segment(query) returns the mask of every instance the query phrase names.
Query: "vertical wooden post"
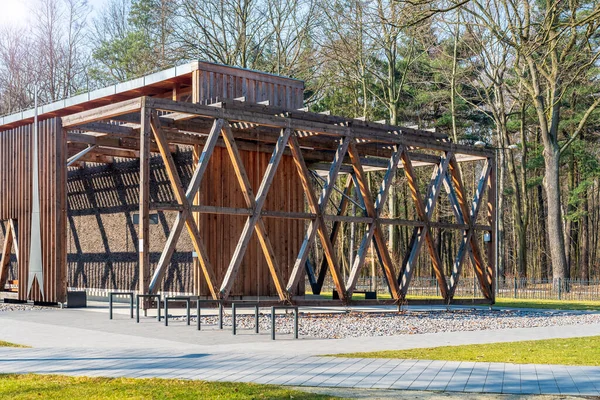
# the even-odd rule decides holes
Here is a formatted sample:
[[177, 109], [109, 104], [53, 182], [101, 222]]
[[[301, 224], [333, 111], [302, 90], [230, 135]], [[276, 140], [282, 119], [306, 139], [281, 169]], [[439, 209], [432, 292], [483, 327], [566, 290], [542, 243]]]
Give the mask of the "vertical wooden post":
[[181, 86], [179, 83], [175, 83], [174, 85], [173, 83], [172, 96], [172, 100], [175, 101], [180, 101], [181, 95]]
[[62, 128], [62, 122], [60, 118], [57, 118], [55, 143], [56, 185], [56, 210], [56, 237], [55, 242], [56, 266], [56, 301], [63, 303], [67, 301], [68, 272], [67, 257], [67, 228], [67, 165], [67, 130]]
[[197, 70], [192, 71], [192, 103], [199, 103], [201, 99], [200, 98], [200, 70], [195, 69]]
[[140, 294], [144, 294], [148, 293], [150, 278], [149, 251], [149, 202], [150, 180], [150, 139], [152, 134], [151, 129], [151, 110], [146, 105], [146, 97], [142, 98], [140, 140], [140, 166], [139, 199], [139, 221], [138, 230], [139, 246], [138, 250], [139, 254], [139, 290]]
[[[200, 255], [196, 253], [196, 257], [192, 260], [193, 272], [194, 292], [196, 295], [200, 295], [202, 274], [199, 257]], [[200, 103], [200, 71], [195, 69], [192, 73], [192, 103]], [[193, 165], [197, 166], [203, 151], [202, 145], [194, 145], [193, 150]], [[192, 201], [192, 206], [200, 205], [201, 195], [199, 190], [197, 190]], [[201, 220], [199, 212], [192, 212], [192, 217], [200, 231]], [[174, 97], [175, 102], [180, 100], [174, 96]]]
[[[201, 287], [201, 281], [202, 273], [200, 269], [199, 255], [193, 258], [193, 271], [194, 293], [196, 295], [200, 295]], [[193, 164], [194, 166], [198, 165], [199, 160], [203, 150], [201, 146], [196, 144], [193, 148]], [[196, 211], [192, 211], [192, 215], [197, 227], [200, 229], [201, 220], [200, 217], [200, 213]], [[200, 195], [200, 189], [195, 193], [192, 204], [194, 206], [199, 206], [201, 198]]]

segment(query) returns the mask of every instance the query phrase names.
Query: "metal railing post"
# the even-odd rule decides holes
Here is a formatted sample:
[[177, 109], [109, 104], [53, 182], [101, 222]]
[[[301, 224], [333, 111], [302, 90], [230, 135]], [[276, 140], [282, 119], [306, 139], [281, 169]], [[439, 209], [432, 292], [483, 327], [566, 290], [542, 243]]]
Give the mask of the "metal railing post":
[[276, 310], [275, 307], [272, 307], [271, 310], [271, 339], [274, 340], [275, 340], [275, 328], [276, 318], [275, 314]]
[[165, 295], [164, 308], [164, 314], [165, 326], [168, 326], [168, 299]]
[[259, 334], [259, 307], [257, 304], [255, 307], [255, 333]]
[[236, 306], [234, 302], [232, 305], [232, 331], [233, 335], [236, 335]]
[[223, 328], [223, 304], [221, 303], [219, 303], [219, 329], [222, 330]]

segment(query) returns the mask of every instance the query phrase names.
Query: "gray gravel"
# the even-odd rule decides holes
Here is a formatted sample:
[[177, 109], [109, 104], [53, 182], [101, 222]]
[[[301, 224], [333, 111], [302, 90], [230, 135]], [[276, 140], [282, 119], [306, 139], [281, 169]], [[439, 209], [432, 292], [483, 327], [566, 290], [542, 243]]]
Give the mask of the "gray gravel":
[[[462, 331], [475, 331], [496, 329], [542, 327], [600, 323], [600, 314], [573, 312], [503, 310], [499, 311], [477, 310], [460, 310], [458, 311], [427, 311], [404, 313], [388, 313], [358, 312], [331, 314], [301, 314], [299, 324], [300, 335], [305, 337], [324, 338], [336, 338], [382, 336]], [[293, 330], [293, 315], [277, 315], [277, 334], [291, 334]], [[237, 315], [237, 325], [240, 330], [254, 328], [254, 315]], [[260, 314], [260, 331], [269, 331], [271, 326], [270, 315]], [[216, 325], [217, 316], [202, 317], [202, 323]], [[231, 318], [227, 314], [224, 318], [224, 325], [231, 326]]]
[[36, 311], [43, 310], [47, 310], [52, 308], [45, 307], [35, 306], [27, 304], [22, 304], [4, 303], [0, 303], [0, 312], [21, 311], [29, 311], [36, 310]]

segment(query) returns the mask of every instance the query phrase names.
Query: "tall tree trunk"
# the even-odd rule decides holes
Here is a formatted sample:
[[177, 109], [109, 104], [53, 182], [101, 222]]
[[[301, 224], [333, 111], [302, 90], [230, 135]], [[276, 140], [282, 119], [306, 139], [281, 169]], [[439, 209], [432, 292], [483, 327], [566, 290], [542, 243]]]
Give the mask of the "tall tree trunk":
[[548, 252], [548, 237], [547, 230], [545, 229], [547, 225], [546, 220], [546, 212], [545, 201], [543, 195], [543, 189], [542, 185], [537, 185], [536, 189], [537, 193], [538, 211], [538, 223], [541, 228], [540, 231], [540, 248], [538, 249], [540, 257], [540, 274], [542, 279], [547, 279], [551, 277], [551, 272], [549, 267]]
[[563, 279], [568, 277], [568, 267], [565, 250], [564, 233], [561, 204], [560, 169], [560, 154], [558, 146], [554, 145], [551, 149], [545, 149], [545, 163], [544, 188], [546, 193], [548, 214], [547, 217], [547, 227], [550, 253], [552, 262], [552, 275], [554, 280], [559, 278]]
[[581, 246], [581, 257], [579, 265], [580, 270], [579, 272], [579, 276], [581, 280], [585, 281], [589, 280], [590, 276], [589, 271], [589, 246], [590, 242], [589, 235], [589, 218], [588, 213], [589, 207], [588, 200], [589, 202], [588, 190], [586, 190], [584, 194], [584, 198], [582, 204], [582, 208], [583, 214], [581, 222], [581, 232], [580, 236]]
[[497, 206], [499, 211], [499, 217], [497, 222], [498, 226], [498, 254], [497, 258], [498, 266], [498, 276], [496, 277], [499, 283], [503, 283], [505, 278], [505, 235], [505, 229], [503, 213], [504, 205], [504, 188], [505, 184], [504, 180], [505, 170], [505, 151], [501, 150], [499, 153], [499, 163], [498, 186], [498, 202]]

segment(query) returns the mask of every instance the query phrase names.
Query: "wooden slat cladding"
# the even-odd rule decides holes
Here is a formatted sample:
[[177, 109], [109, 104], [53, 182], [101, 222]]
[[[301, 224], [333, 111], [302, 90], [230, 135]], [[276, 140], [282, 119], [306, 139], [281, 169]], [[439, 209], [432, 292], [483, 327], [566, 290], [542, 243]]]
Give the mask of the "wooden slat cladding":
[[304, 83], [300, 81], [252, 71], [206, 63], [199, 63], [198, 69], [194, 71], [192, 80], [195, 92], [194, 102], [214, 102], [224, 99], [229, 99], [245, 97], [248, 102], [255, 103], [269, 100], [271, 105], [293, 110], [303, 107]]
[[52, 303], [65, 301], [66, 295], [65, 203], [66, 149], [66, 139], [63, 132], [60, 119], [54, 118], [39, 123], [39, 176], [40, 214], [44, 283], [44, 297], [40, 292], [39, 287], [35, 283], [32, 289], [31, 296], [27, 293], [31, 228], [32, 171], [33, 131], [32, 124], [0, 132], [0, 162], [3, 167], [0, 171], [0, 220], [15, 219], [18, 233], [18, 278], [19, 282], [18, 295], [19, 300], [43, 301]]
[[[200, 219], [200, 232], [208, 250], [209, 258], [217, 276], [217, 281], [221, 282], [224, 276], [247, 218], [242, 215], [201, 214]], [[227, 151], [223, 148], [215, 148], [200, 190], [200, 205], [243, 208], [247, 206]], [[263, 296], [276, 296], [277, 292], [269, 272], [268, 266], [257, 237], [254, 232], [230, 295]], [[269, 218], [264, 220], [267, 235], [272, 239], [274, 253], [281, 269], [283, 281], [287, 281], [293, 268], [296, 255], [299, 251], [306, 222], [301, 220]], [[265, 210], [296, 212], [304, 212], [304, 200], [301, 183], [296, 177], [295, 167], [291, 156], [284, 156], [276, 173], [271, 190], [266, 197]], [[241, 160], [248, 171], [248, 177], [253, 190], [257, 191], [270, 159], [270, 154], [258, 152], [240, 151]], [[200, 286], [200, 295], [211, 295], [203, 282]], [[304, 294], [304, 282], [299, 285], [293, 294]]]
[[[68, 232], [69, 286], [103, 289], [136, 290], [138, 281], [136, 272], [137, 266], [138, 226], [133, 224], [132, 215], [138, 211], [139, 162], [119, 160], [110, 165], [88, 165], [83, 168], [70, 168], [68, 190], [69, 205], [67, 215], [71, 224]], [[219, 283], [224, 276], [242, 230], [246, 216], [203, 214], [199, 215], [200, 232]], [[199, 204], [208, 206], [247, 207], [226, 149], [217, 146], [210, 161], [199, 192]], [[232, 291], [232, 295], [261, 296], [277, 296], [259, 241], [253, 236]], [[288, 279], [302, 241], [305, 221], [265, 217], [266, 231], [271, 239], [284, 280]], [[303, 195], [291, 157], [284, 155], [267, 198], [264, 210], [299, 212], [304, 211]], [[194, 292], [192, 265], [193, 247], [188, 232], [182, 232], [160, 290], [172, 292]], [[159, 224], [150, 226], [150, 272], [154, 271], [177, 213], [151, 211], [158, 214]], [[150, 198], [152, 203], [172, 203], [174, 196], [161, 157], [153, 156], [151, 160]], [[241, 158], [247, 169], [253, 189], [257, 189], [269, 161], [269, 153], [240, 151]], [[173, 157], [185, 187], [189, 184], [193, 171], [191, 148], [181, 148]], [[210, 295], [203, 274], [199, 272], [197, 285], [202, 295]], [[297, 285], [299, 295], [304, 293], [303, 280]]]

